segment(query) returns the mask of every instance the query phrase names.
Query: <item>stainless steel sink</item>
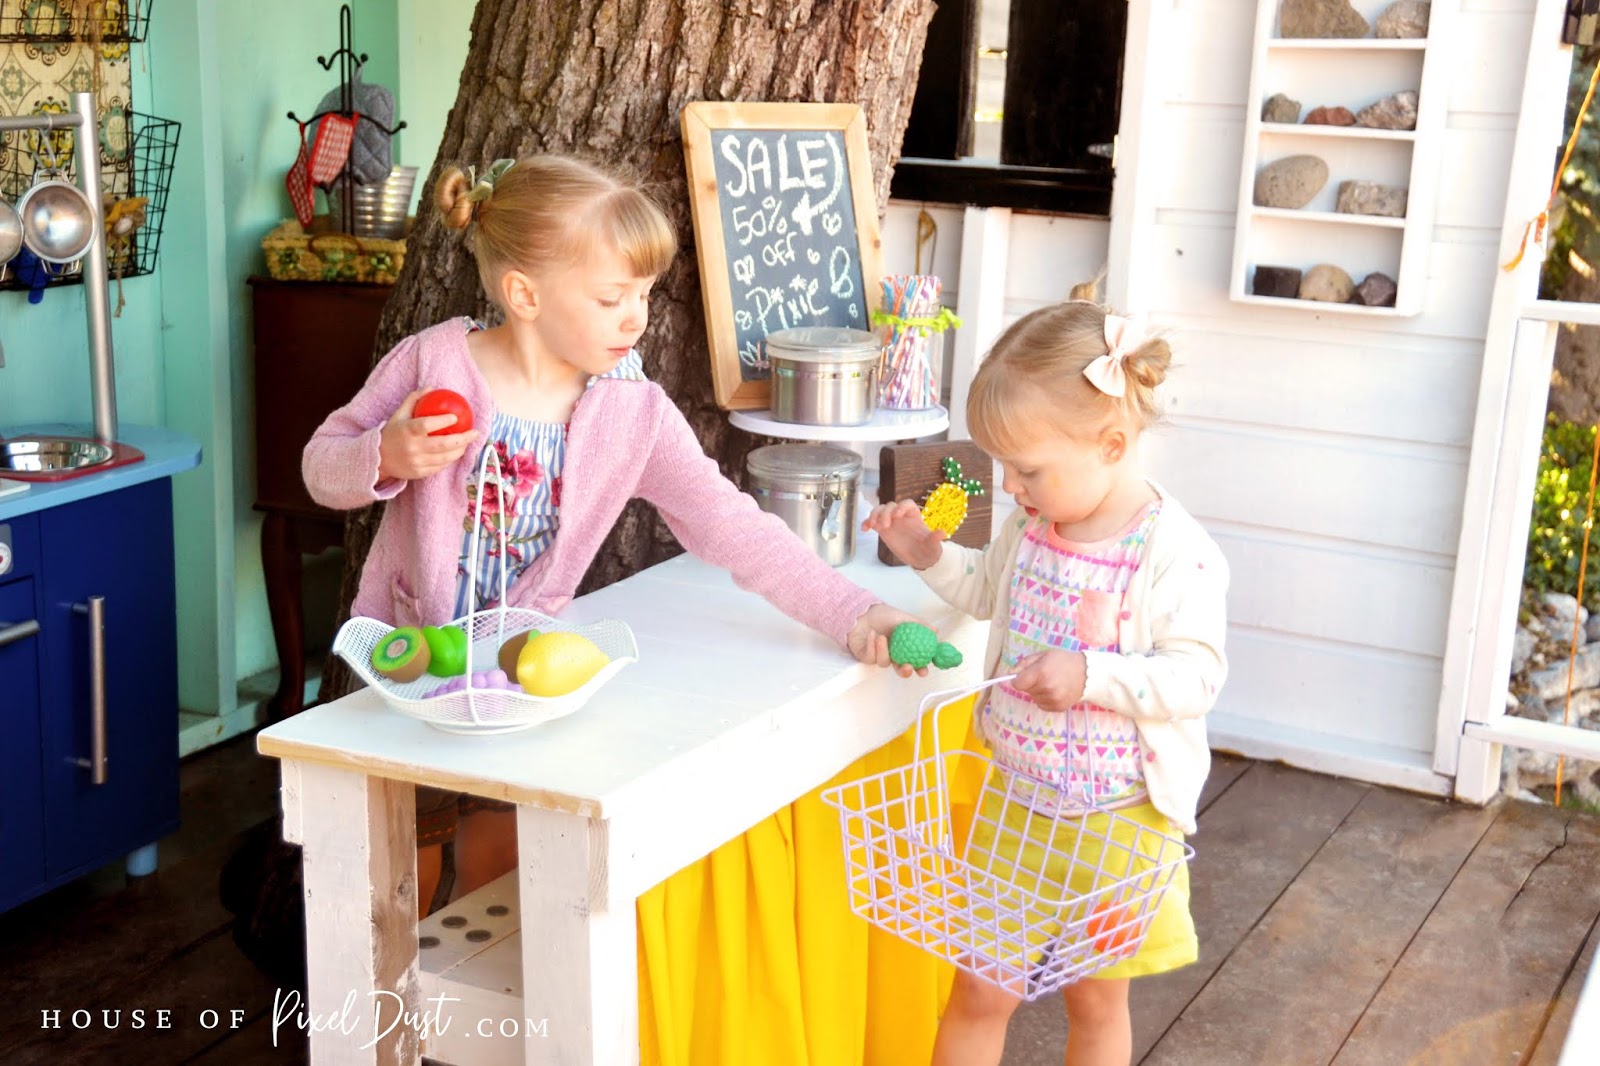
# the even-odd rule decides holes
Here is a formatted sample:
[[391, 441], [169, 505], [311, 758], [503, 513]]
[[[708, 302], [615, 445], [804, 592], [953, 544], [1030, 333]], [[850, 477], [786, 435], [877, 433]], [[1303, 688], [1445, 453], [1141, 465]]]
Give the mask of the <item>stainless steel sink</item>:
[[113, 458], [113, 450], [109, 445], [89, 440], [40, 436], [28, 436], [0, 439], [0, 477], [9, 471], [23, 473], [47, 473], [59, 471], [81, 470], [105, 463]]

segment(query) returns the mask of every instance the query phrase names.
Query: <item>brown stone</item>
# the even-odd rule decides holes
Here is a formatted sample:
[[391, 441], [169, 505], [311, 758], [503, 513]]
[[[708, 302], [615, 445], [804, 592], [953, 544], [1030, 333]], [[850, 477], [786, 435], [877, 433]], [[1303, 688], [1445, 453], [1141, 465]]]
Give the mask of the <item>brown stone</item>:
[[1279, 13], [1279, 36], [1285, 38], [1361, 38], [1368, 36], [1369, 24], [1346, 0], [1283, 0]]
[[1407, 130], [1415, 129], [1417, 119], [1418, 93], [1414, 90], [1404, 90], [1380, 100], [1358, 113], [1355, 120], [1357, 125], [1378, 129]]
[[1374, 35], [1379, 38], [1402, 39], [1417, 39], [1427, 37], [1430, 12], [1430, 4], [1424, 0], [1397, 0], [1378, 17]]
[[1311, 124], [1341, 126], [1353, 126], [1356, 121], [1355, 115], [1346, 107], [1338, 106], [1333, 107], [1319, 106], [1311, 111], [1306, 117], [1305, 124]]
[[1294, 209], [1306, 206], [1326, 184], [1329, 174], [1326, 162], [1318, 157], [1310, 155], [1295, 155], [1274, 161], [1259, 170], [1254, 184], [1254, 203], [1261, 207]]
[[1342, 213], [1401, 218], [1406, 217], [1408, 190], [1404, 187], [1391, 186], [1369, 181], [1346, 181], [1339, 184], [1335, 211]]
[[1348, 303], [1355, 290], [1355, 285], [1349, 274], [1340, 267], [1329, 264], [1318, 264], [1305, 273], [1299, 291], [1299, 298], [1307, 300], [1336, 303]]
[[1394, 279], [1380, 272], [1374, 272], [1367, 275], [1355, 290], [1350, 302], [1376, 307], [1395, 307], [1397, 292], [1397, 285]]
[[1298, 297], [1302, 273], [1299, 268], [1263, 265], [1255, 266], [1252, 282], [1252, 291], [1253, 295], [1293, 299]]
[[1277, 93], [1270, 97], [1263, 107], [1262, 118], [1263, 122], [1294, 124], [1299, 122], [1302, 104], [1282, 93]]

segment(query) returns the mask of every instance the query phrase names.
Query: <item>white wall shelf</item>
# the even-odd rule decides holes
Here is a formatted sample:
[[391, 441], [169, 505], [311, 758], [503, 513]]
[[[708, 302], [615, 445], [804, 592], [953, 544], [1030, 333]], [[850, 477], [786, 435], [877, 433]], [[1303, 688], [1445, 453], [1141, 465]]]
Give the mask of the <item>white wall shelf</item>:
[[1417, 135], [1413, 130], [1390, 130], [1353, 126], [1318, 125], [1260, 122], [1260, 133], [1265, 136], [1305, 136], [1341, 139], [1391, 141], [1413, 141]]
[[[1426, 49], [1428, 39], [1333, 38], [1329, 39], [1311, 38], [1291, 38], [1273, 37], [1267, 41], [1267, 47], [1274, 50], [1397, 51]], [[1430, 24], [1430, 35], [1434, 32]]]
[[[1258, 0], [1229, 295], [1237, 303], [1353, 315], [1408, 316], [1421, 312], [1436, 195], [1448, 81], [1446, 50], [1428, 44], [1447, 41], [1457, 0], [1433, 0], [1427, 39], [1319, 39], [1278, 37], [1279, 0]], [[1370, 273], [1381, 272], [1396, 281], [1396, 305], [1390, 308], [1258, 295], [1252, 290], [1256, 266], [1279, 266], [1307, 271], [1323, 262], [1343, 268], [1357, 285]], [[1318, 107], [1345, 107], [1354, 113], [1404, 89], [1418, 92], [1418, 117], [1414, 131], [1262, 121], [1264, 102], [1280, 92], [1300, 102], [1303, 116]], [[1328, 163], [1329, 180], [1311, 201], [1299, 209], [1259, 207], [1254, 202], [1255, 179], [1261, 168], [1286, 156], [1312, 154]], [[1405, 218], [1336, 213], [1337, 188], [1344, 181], [1369, 181], [1408, 189]], [[1354, 7], [1373, 25], [1393, 0], [1354, 0]]]

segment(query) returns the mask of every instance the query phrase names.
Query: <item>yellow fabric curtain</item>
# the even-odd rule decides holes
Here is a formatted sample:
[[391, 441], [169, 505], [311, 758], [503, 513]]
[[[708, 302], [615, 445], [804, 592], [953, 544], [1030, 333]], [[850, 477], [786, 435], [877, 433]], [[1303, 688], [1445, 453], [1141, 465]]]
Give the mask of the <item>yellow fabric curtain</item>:
[[[650, 889], [637, 903], [641, 1056], [648, 1066], [894, 1066], [930, 1059], [937, 1024], [954, 974], [953, 966], [857, 918], [849, 909], [838, 811], [822, 803], [818, 789]], [[915, 735], [909, 731], [851, 765], [823, 788], [909, 764]], [[971, 698], [944, 709], [938, 716], [942, 749], [984, 750], [972, 730]], [[951, 777], [951, 796], [957, 839], [961, 839], [982, 782], [981, 772]], [[923, 721], [923, 755], [930, 754], [932, 714]]]

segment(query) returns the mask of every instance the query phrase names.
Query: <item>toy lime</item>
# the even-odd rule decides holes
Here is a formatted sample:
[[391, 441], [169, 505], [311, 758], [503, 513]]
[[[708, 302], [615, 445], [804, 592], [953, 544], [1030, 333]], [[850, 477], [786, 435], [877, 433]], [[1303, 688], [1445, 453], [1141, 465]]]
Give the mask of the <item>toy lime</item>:
[[377, 673], [395, 682], [406, 683], [421, 677], [428, 669], [431, 658], [431, 650], [421, 631], [415, 627], [400, 627], [391, 631], [374, 647], [371, 657], [371, 665]]
[[933, 629], [919, 623], [907, 622], [897, 625], [889, 639], [889, 654], [892, 662], [898, 665], [909, 665], [916, 669], [921, 669], [931, 664], [941, 669], [949, 669], [961, 665], [962, 655], [953, 645], [940, 641]]
[[421, 631], [430, 651], [430, 660], [426, 672], [439, 677], [453, 677], [465, 673], [467, 665], [467, 639], [465, 631], [456, 626], [424, 626]]
[[588, 638], [576, 633], [554, 631], [530, 636], [518, 656], [516, 678], [527, 693], [542, 697], [563, 696], [583, 686], [610, 661], [608, 656]]
[[945, 480], [930, 493], [922, 509], [923, 522], [929, 528], [953, 537], [967, 516], [969, 496], [984, 495], [980, 480], [964, 478], [959, 464], [954, 458], [946, 457], [941, 465]]

